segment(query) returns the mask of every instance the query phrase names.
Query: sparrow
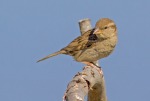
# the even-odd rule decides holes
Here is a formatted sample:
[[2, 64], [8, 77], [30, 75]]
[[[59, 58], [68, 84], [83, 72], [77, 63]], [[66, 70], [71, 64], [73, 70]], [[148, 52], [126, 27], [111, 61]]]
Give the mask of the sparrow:
[[60, 54], [64, 54], [72, 56], [77, 62], [80, 62], [93, 67], [96, 65], [94, 64], [93, 63], [93, 62], [105, 57], [109, 56], [113, 51], [117, 43], [118, 38], [117, 37], [117, 29], [116, 25], [113, 20], [112, 20], [108, 18], [100, 18], [96, 23], [94, 28], [90, 30], [89, 30], [82, 35], [73, 40], [72, 42], [65, 47], [58, 51], [43, 58], [37, 61], [38, 62], [42, 61], [49, 58]]

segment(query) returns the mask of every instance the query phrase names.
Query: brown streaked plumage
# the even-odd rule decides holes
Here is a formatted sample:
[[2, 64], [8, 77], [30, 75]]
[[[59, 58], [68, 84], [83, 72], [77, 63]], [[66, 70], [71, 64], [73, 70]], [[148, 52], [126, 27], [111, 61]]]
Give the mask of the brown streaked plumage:
[[64, 54], [72, 56], [76, 61], [84, 63], [88, 65], [91, 65], [91, 62], [93, 62], [105, 57], [107, 57], [113, 51], [115, 46], [116, 46], [117, 40], [117, 29], [115, 23], [111, 20], [107, 18], [103, 18], [99, 20], [98, 20], [94, 28], [86, 32], [82, 35], [73, 40], [69, 45], [63, 48], [59, 51], [49, 55], [37, 61], [38, 62], [42, 61], [46, 59], [60, 54]]

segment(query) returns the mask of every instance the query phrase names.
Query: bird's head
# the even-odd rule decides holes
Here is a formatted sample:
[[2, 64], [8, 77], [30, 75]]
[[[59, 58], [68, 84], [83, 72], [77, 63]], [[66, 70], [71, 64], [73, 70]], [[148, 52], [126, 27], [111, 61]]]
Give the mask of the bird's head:
[[99, 20], [98, 20], [95, 26], [95, 29], [93, 33], [94, 34], [99, 38], [103, 38], [106, 39], [116, 35], [117, 33], [117, 28], [114, 22], [115, 21], [110, 20], [112, 19], [107, 18], [103, 18]]

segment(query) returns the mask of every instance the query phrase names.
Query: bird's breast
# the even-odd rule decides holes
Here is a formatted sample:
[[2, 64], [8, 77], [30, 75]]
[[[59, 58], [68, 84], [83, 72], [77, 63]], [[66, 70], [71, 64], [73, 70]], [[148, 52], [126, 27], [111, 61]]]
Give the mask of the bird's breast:
[[75, 60], [80, 62], [87, 61], [89, 62], [96, 61], [102, 58], [106, 57], [110, 55], [114, 49], [115, 46], [117, 42], [117, 39], [115, 38], [111, 38], [113, 39], [104, 40], [96, 43], [95, 46], [84, 50], [82, 50], [79, 52], [74, 56]]

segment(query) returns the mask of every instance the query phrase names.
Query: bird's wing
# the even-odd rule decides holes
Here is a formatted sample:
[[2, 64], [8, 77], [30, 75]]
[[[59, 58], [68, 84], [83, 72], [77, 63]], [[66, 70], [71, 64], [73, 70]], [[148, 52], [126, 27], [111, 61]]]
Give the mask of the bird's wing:
[[86, 32], [82, 35], [73, 40], [69, 45], [62, 49], [60, 50], [64, 50], [68, 53], [66, 54], [73, 55], [77, 52], [81, 50], [85, 50], [86, 49], [94, 46], [95, 44], [94, 45], [95, 41], [90, 41], [89, 38], [92, 30], [90, 30]]

